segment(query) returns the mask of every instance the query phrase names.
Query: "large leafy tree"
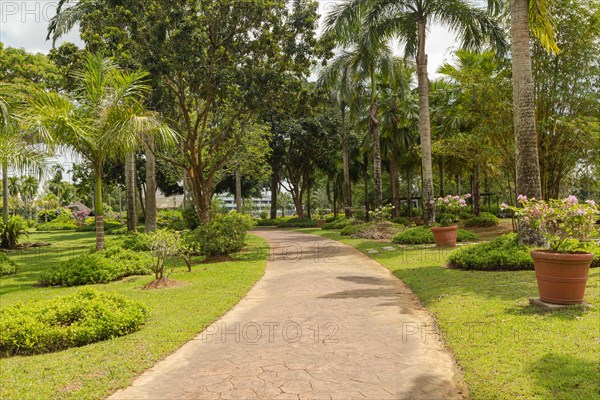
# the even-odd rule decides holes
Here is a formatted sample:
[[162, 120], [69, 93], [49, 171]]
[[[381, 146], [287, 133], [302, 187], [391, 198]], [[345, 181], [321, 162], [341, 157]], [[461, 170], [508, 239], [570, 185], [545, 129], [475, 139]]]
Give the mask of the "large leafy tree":
[[465, 0], [350, 0], [336, 6], [327, 18], [326, 23], [330, 30], [340, 37], [346, 37], [360, 25], [367, 26], [373, 40], [396, 37], [403, 45], [405, 56], [416, 59], [419, 94], [419, 124], [422, 162], [424, 219], [427, 224], [432, 224], [435, 220], [435, 212], [433, 202], [433, 177], [431, 151], [431, 137], [429, 103], [429, 90], [426, 47], [427, 30], [432, 23], [437, 22], [447, 26], [458, 34], [463, 47], [479, 47], [490, 41], [501, 51], [506, 45], [503, 32], [487, 11]]
[[147, 73], [140, 71], [125, 73], [112, 62], [98, 55], [88, 54], [84, 64], [84, 68], [76, 73], [76, 88], [73, 96], [40, 90], [35, 92], [32, 98], [28, 118], [28, 124], [50, 143], [56, 143], [72, 150], [86, 158], [92, 165], [95, 181], [96, 248], [100, 251], [104, 246], [103, 201], [103, 167], [106, 161], [116, 157], [139, 143], [139, 131], [149, 131], [145, 118], [144, 99], [151, 89], [144, 83]]
[[[53, 34], [60, 35], [72, 27], [75, 20], [82, 20], [82, 37], [90, 43], [102, 43], [104, 37], [117, 38], [121, 32], [123, 38], [112, 43], [120, 43], [124, 50], [120, 56], [123, 62], [139, 62], [151, 73], [153, 92], [152, 105], [175, 121], [176, 130], [181, 133], [180, 157], [164, 157], [185, 170], [194, 193], [193, 200], [200, 221], [206, 223], [210, 217], [211, 199], [218, 183], [238, 170], [242, 163], [260, 165], [265, 162], [268, 150], [267, 131], [258, 121], [258, 112], [270, 108], [280, 95], [289, 76], [305, 76], [314, 61], [312, 55], [318, 47], [315, 33], [317, 20], [316, 3], [311, 0], [297, 0], [290, 2], [279, 0], [267, 2], [226, 0], [217, 2], [200, 2], [193, 0], [174, 2], [165, 0], [120, 2], [107, 0], [80, 2], [72, 9], [60, 9], [50, 28]], [[94, 14], [103, 20], [102, 26], [93, 22]], [[101, 13], [106, 8], [115, 12], [108, 15]]]

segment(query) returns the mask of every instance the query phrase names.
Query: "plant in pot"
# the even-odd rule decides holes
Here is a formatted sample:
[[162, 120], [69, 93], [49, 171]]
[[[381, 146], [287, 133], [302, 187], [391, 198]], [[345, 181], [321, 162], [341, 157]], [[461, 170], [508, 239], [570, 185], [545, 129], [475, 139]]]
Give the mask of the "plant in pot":
[[592, 199], [582, 203], [573, 195], [561, 200], [553, 200], [543, 201], [521, 195], [517, 199], [522, 207], [510, 207], [503, 203], [502, 208], [512, 210], [519, 219], [524, 223], [539, 231], [546, 243], [545, 248], [532, 250], [531, 254], [533, 259], [540, 298], [544, 302], [556, 304], [578, 304], [583, 302], [584, 294], [590, 265], [593, 259], [593, 254], [581, 250], [586, 242], [596, 233], [595, 225], [600, 209]]
[[456, 195], [449, 195], [445, 197], [440, 197], [434, 201], [437, 210], [440, 212], [437, 221], [436, 225], [431, 227], [435, 242], [437, 247], [455, 247], [457, 238], [458, 227], [457, 223], [459, 219], [458, 214], [467, 204], [466, 200], [471, 197], [470, 193], [462, 196]]
[[325, 225], [326, 221], [325, 218], [326, 210], [321, 208], [318, 208], [317, 210], [318, 218], [316, 221], [316, 226], [317, 228], [321, 228]]

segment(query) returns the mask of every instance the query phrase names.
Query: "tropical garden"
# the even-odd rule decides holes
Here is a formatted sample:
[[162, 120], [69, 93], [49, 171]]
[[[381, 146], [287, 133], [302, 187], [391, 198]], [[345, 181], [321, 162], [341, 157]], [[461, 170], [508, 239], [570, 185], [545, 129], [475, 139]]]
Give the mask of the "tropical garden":
[[[472, 398], [594, 398], [599, 396], [600, 352], [600, 5], [594, 0], [523, 0], [476, 2], [457, 0], [346, 0], [324, 8], [315, 0], [273, 1], [60, 0], [44, 35], [54, 45], [47, 55], [0, 44], [0, 162], [2, 179], [0, 241], [0, 398], [103, 398], [128, 385], [132, 379], [180, 347], [234, 306], [265, 273], [270, 245], [252, 229], [291, 229], [343, 242], [376, 259], [410, 287], [435, 320], [466, 379]], [[447, 27], [458, 39], [444, 63], [432, 71], [427, 55], [432, 25]], [[270, 211], [259, 212], [251, 199], [269, 196]], [[61, 40], [69, 32], [78, 30], [84, 47]], [[180, 199], [176, 207], [159, 208], [157, 196]], [[235, 212], [227, 208], [220, 194], [235, 198]]]

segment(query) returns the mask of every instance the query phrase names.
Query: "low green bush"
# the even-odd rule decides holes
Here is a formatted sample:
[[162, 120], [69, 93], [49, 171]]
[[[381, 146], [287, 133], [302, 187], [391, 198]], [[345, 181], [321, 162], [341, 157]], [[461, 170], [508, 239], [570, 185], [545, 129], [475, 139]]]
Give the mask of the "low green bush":
[[[118, 220], [110, 218], [104, 218], [104, 230], [107, 232], [112, 230], [121, 228], [123, 226]], [[92, 232], [96, 230], [95, 220], [93, 222], [77, 227], [76, 230], [78, 232]]]
[[0, 248], [9, 249], [14, 249], [22, 236], [28, 236], [27, 227], [26, 223], [20, 215], [11, 216], [5, 224], [0, 218]]
[[399, 225], [407, 226], [407, 227], [411, 225], [413, 223], [406, 217], [397, 217], [392, 219], [392, 222]]
[[351, 218], [349, 219], [340, 219], [330, 222], [325, 223], [325, 224], [322, 228], [322, 229], [327, 230], [335, 230], [342, 229], [346, 227], [351, 225], [356, 224], [356, 220], [355, 220]]
[[458, 215], [461, 220], [467, 220], [472, 218], [475, 216], [472, 212], [468, 211], [460, 211]]
[[468, 219], [464, 222], [464, 226], [469, 227], [488, 227], [497, 226], [500, 222], [498, 218], [494, 215], [490, 213], [486, 212], [481, 212], [479, 216], [474, 216]]
[[460, 269], [471, 270], [529, 270], [533, 269], [533, 261], [530, 255], [531, 248], [518, 244], [517, 235], [513, 233], [500, 236], [489, 242], [460, 248], [451, 253], [448, 259], [449, 266]]
[[123, 236], [120, 245], [123, 249], [131, 250], [136, 251], [149, 251], [151, 246], [149, 235], [139, 232], [129, 233]]
[[41, 286], [73, 286], [91, 284], [106, 283], [120, 279], [127, 276], [151, 274], [152, 258], [147, 254], [124, 249], [118, 246], [110, 246], [101, 251], [91, 253], [76, 257], [51, 267], [47, 271], [43, 273], [40, 279]]
[[0, 252], [0, 276], [15, 274], [17, 271], [17, 269], [16, 265], [13, 260], [9, 259], [9, 258], [6, 253], [2, 252]]
[[267, 227], [278, 226], [279, 222], [279, 220], [277, 219], [258, 219], [260, 220], [256, 220], [257, 226]]
[[182, 211], [182, 217], [185, 224], [186, 228], [192, 230], [196, 229], [199, 225], [199, 221], [195, 208], [192, 203], [191, 205], [186, 206]]
[[187, 225], [183, 218], [182, 211], [179, 209], [159, 209], [157, 215], [157, 223], [158, 227], [167, 229], [180, 231], [187, 229]]
[[354, 235], [359, 232], [360, 228], [362, 225], [363, 224], [359, 225], [350, 225], [345, 227], [340, 231], [340, 235], [345, 236], [350, 236]]
[[36, 226], [36, 231], [54, 231], [69, 230], [77, 228], [76, 221], [72, 216], [68, 216], [61, 214], [56, 218], [49, 222], [41, 223]]
[[5, 356], [35, 354], [55, 351], [84, 345], [125, 335], [137, 331], [147, 318], [148, 312], [144, 305], [120, 295], [101, 292], [90, 288], [84, 288], [72, 295], [56, 297], [49, 300], [21, 303], [4, 307], [0, 311], [0, 353]]
[[291, 218], [286, 220], [279, 223], [278, 226], [284, 228], [296, 228], [311, 227], [315, 227], [316, 225], [316, 221], [306, 218]]
[[[530, 254], [532, 248], [518, 243], [517, 233], [510, 233], [496, 238], [490, 242], [473, 245], [460, 248], [451, 253], [448, 259], [448, 265], [453, 268], [468, 270], [534, 270], [534, 265], [533, 260]], [[600, 246], [591, 242], [581, 247], [573, 248], [573, 251], [583, 251], [593, 253], [594, 257], [591, 267], [600, 267]]]
[[73, 215], [71, 210], [64, 208], [60, 207], [56, 209], [46, 210], [42, 210], [37, 212], [37, 221], [40, 223], [44, 223], [51, 222], [57, 218], [61, 217], [66, 218], [72, 218]]
[[[421, 226], [413, 228], [409, 228], [399, 233], [392, 238], [392, 242], [398, 244], [431, 244], [435, 243], [431, 229], [425, 226]], [[479, 240], [476, 234], [472, 232], [461, 229], [459, 229], [457, 233], [457, 242], [466, 242]]]
[[201, 225], [192, 232], [198, 243], [201, 254], [208, 256], [213, 255], [227, 254], [239, 251], [243, 248], [247, 231], [251, 229], [255, 223], [253, 219], [247, 215], [232, 212], [224, 215], [219, 214], [214, 217], [208, 225]]

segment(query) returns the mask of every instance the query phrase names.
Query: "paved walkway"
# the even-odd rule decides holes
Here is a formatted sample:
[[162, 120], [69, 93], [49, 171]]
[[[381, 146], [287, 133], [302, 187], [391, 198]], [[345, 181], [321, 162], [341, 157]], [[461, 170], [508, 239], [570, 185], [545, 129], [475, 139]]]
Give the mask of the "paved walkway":
[[315, 236], [286, 231], [264, 230], [256, 232], [271, 242], [272, 261], [268, 264], [265, 275], [240, 303], [196, 338], [136, 379], [131, 387], [114, 394], [111, 399], [399, 399], [462, 399], [468, 396], [451, 355], [444, 349], [431, 319], [409, 289], [386, 269], [353, 248]]

